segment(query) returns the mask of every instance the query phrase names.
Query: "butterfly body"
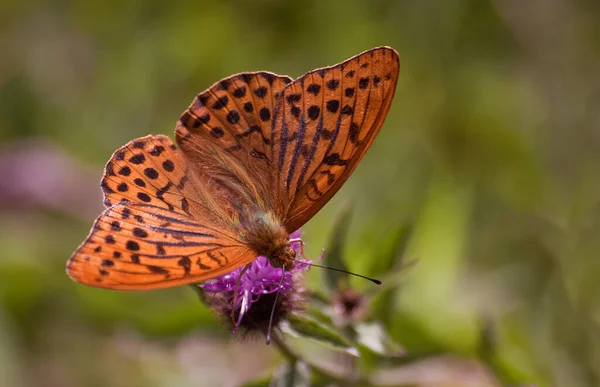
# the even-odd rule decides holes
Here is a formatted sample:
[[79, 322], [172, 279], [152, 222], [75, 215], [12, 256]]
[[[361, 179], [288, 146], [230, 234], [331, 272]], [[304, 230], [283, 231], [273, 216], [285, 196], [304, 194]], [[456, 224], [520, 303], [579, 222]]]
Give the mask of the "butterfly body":
[[314, 70], [295, 80], [268, 72], [242, 73], [223, 79], [198, 95], [176, 124], [174, 142], [166, 136], [152, 135], [134, 140], [117, 150], [106, 165], [101, 185], [107, 209], [98, 217], [87, 238], [67, 262], [67, 274], [75, 281], [97, 287], [132, 290], [153, 289], [197, 282], [219, 276], [251, 262], [259, 255], [266, 256], [274, 267], [293, 268], [296, 254], [290, 245], [290, 234], [302, 226], [325, 205], [349, 177], [370, 146], [382, 125], [394, 95], [399, 69], [398, 54], [390, 47], [377, 47], [334, 66]]
[[290, 245], [290, 237], [282, 223], [273, 212], [257, 212], [243, 225], [244, 233], [242, 237], [248, 245], [252, 247], [256, 254], [266, 257], [270, 262], [272, 266], [278, 268], [283, 266], [287, 270], [291, 270], [294, 266], [294, 260], [296, 256], [296, 252]]

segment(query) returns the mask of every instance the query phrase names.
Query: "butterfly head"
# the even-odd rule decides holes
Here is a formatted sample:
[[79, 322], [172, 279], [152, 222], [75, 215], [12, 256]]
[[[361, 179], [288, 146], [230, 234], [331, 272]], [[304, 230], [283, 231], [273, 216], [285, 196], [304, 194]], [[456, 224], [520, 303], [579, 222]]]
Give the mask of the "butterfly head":
[[280, 247], [272, 252], [267, 258], [272, 266], [276, 268], [279, 268], [283, 267], [287, 271], [294, 269], [295, 265], [296, 251], [288, 244]]

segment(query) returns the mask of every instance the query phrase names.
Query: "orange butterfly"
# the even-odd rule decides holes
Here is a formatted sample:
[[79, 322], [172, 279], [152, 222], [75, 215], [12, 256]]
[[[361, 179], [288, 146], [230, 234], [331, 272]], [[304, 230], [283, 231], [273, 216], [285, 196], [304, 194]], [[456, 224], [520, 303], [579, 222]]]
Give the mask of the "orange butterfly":
[[295, 80], [268, 72], [241, 73], [222, 80], [198, 95], [176, 124], [175, 137], [178, 147], [166, 136], [152, 135], [136, 139], [116, 151], [106, 165], [101, 185], [107, 208], [96, 220], [88, 237], [67, 262], [67, 274], [75, 281], [101, 288], [141, 290], [161, 288], [197, 282], [219, 276], [250, 263], [260, 255], [266, 256], [274, 267], [293, 268], [296, 254], [290, 246], [289, 235], [313, 217], [343, 185], [374, 140], [387, 114], [395, 91], [399, 68], [397, 51], [388, 47], [378, 47], [360, 54], [334, 66], [314, 70]]

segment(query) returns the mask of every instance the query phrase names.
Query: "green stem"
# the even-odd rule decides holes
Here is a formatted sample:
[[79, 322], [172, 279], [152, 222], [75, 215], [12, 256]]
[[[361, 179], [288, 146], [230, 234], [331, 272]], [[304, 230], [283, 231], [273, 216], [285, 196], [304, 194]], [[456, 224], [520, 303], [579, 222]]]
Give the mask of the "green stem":
[[366, 379], [362, 378], [350, 381], [345, 375], [337, 374], [318, 365], [302, 358], [287, 344], [279, 333], [274, 330], [271, 339], [274, 346], [276, 346], [284, 358], [292, 365], [299, 361], [305, 362], [311, 370], [320, 375], [333, 381], [343, 383], [343, 385], [352, 385], [367, 386], [371, 384]]
[[295, 364], [299, 360], [299, 356], [288, 346], [278, 332], [273, 330], [271, 339], [273, 344], [279, 351], [286, 360], [291, 364]]

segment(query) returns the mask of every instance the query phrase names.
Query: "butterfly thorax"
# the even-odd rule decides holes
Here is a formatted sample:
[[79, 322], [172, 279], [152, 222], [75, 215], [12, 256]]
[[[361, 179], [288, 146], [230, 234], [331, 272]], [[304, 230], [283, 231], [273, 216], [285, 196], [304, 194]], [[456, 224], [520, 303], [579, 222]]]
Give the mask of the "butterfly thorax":
[[272, 266], [278, 268], [283, 267], [287, 270], [293, 269], [295, 265], [296, 252], [290, 245], [289, 238], [289, 234], [276, 215], [270, 212], [257, 211], [253, 214], [249, 218], [245, 225], [246, 232], [244, 236], [248, 245], [252, 247], [258, 254], [266, 257], [270, 262]]

